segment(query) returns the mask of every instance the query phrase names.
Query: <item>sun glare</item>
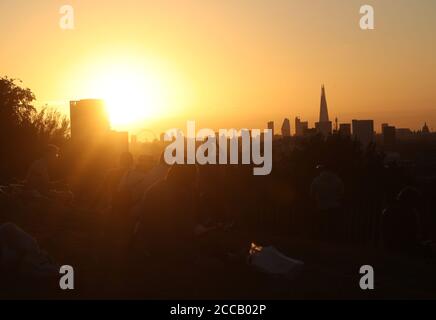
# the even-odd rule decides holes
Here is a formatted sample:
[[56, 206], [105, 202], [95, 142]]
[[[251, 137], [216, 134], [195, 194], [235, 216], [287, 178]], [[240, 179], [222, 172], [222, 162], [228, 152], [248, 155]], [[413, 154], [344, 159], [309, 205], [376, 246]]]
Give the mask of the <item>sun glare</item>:
[[176, 117], [186, 111], [193, 100], [192, 85], [188, 79], [179, 72], [176, 64], [149, 55], [139, 56], [133, 54], [115, 53], [108, 56], [91, 56], [72, 67], [69, 87], [80, 93], [71, 95], [71, 100], [87, 99], [91, 98], [104, 100], [109, 118], [113, 129], [134, 132], [146, 128], [152, 124], [159, 123], [164, 119]]
[[162, 109], [166, 104], [165, 98], [167, 89], [163, 86], [158, 76], [129, 66], [117, 66], [104, 70], [103, 73], [96, 77], [93, 91], [97, 97], [104, 99], [106, 103], [106, 106], [112, 125], [116, 127], [124, 127], [133, 125], [147, 119], [157, 116]]

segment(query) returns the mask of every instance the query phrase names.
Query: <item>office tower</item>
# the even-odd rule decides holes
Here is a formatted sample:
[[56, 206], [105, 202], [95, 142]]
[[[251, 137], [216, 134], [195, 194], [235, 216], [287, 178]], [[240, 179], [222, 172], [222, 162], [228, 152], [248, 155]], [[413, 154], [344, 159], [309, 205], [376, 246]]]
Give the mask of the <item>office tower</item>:
[[322, 133], [321, 134], [326, 137], [332, 133], [332, 123], [329, 119], [327, 101], [326, 96], [325, 89], [324, 85], [322, 85], [321, 92], [321, 98], [320, 109], [319, 122], [315, 123], [315, 129], [316, 127], [318, 133]]
[[285, 137], [289, 137], [291, 136], [291, 132], [290, 121], [288, 118], [285, 118], [282, 125], [281, 130], [282, 136]]
[[339, 125], [339, 134], [343, 136], [351, 136], [351, 124], [347, 123], [343, 123]]
[[87, 99], [83, 100], [70, 102], [70, 117], [71, 133], [72, 149], [77, 166], [86, 167], [99, 163], [101, 168], [112, 166], [117, 163], [120, 153], [128, 151], [128, 133], [112, 131], [106, 110], [104, 101], [96, 99]]
[[317, 131], [317, 133], [319, 133], [325, 137], [326, 137], [332, 133], [332, 122], [330, 121], [326, 121], [328, 122], [319, 122], [315, 123], [315, 127]]
[[363, 147], [367, 147], [371, 142], [374, 142], [374, 124], [373, 120], [352, 120], [352, 133], [355, 139], [361, 142], [361, 143]]
[[319, 121], [320, 122], [328, 122], [329, 120], [328, 109], [327, 102], [324, 85], [322, 85], [321, 92], [320, 114]]
[[296, 117], [295, 120], [295, 128], [296, 136], [304, 136], [308, 127], [308, 121], [302, 122], [299, 117]]
[[397, 128], [396, 131], [396, 135], [397, 139], [407, 139], [412, 137], [413, 135], [412, 131], [408, 128]]
[[270, 130], [272, 130], [272, 135], [273, 137], [275, 133], [274, 130], [274, 123], [275, 122], [271, 121], [269, 123], [268, 121], [267, 128]]
[[96, 142], [94, 140], [102, 139], [110, 130], [110, 123], [106, 111], [104, 101], [95, 99], [85, 99], [87, 100], [73, 101], [70, 102], [70, 115], [71, 137], [72, 141], [86, 143]]
[[394, 126], [390, 126], [387, 124], [383, 124], [382, 127], [383, 145], [387, 147], [391, 147], [395, 145], [396, 143], [396, 129]]

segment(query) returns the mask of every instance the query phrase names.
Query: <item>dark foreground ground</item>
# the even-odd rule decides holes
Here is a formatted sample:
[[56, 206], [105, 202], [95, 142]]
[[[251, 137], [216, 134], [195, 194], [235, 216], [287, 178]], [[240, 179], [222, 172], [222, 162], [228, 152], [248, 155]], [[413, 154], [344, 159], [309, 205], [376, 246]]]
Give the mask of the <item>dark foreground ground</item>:
[[[74, 210], [61, 214], [56, 210], [33, 209], [33, 216], [28, 216], [29, 208], [10, 211], [11, 216], [10, 221], [15, 222], [37, 239], [42, 247], [59, 263], [73, 266], [75, 271], [75, 291], [60, 291], [58, 284], [59, 278], [40, 281], [16, 279], [4, 274], [0, 275], [0, 298], [61, 299], [255, 299], [430, 299], [436, 298], [436, 261], [400, 256], [392, 256], [375, 249], [323, 243], [293, 238], [289, 236], [279, 236], [234, 230], [226, 235], [239, 248], [246, 246], [247, 254], [251, 240], [266, 245], [272, 244], [289, 257], [304, 261], [305, 265], [304, 271], [297, 279], [290, 281], [269, 277], [254, 270], [242, 261], [228, 261], [212, 257], [205, 257], [176, 264], [172, 261], [157, 261], [128, 256], [120, 266], [112, 265], [101, 258], [96, 233], [98, 229], [98, 219], [89, 212]], [[372, 265], [375, 271], [375, 291], [362, 291], [359, 286], [360, 275], [359, 270], [362, 265]]]

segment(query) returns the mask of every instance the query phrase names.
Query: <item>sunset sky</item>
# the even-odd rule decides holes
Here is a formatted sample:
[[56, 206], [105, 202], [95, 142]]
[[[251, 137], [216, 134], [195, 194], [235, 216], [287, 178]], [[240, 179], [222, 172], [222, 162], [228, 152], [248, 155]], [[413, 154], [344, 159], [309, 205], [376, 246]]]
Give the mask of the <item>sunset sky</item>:
[[[87, 98], [105, 98], [111, 100], [111, 118], [115, 129], [137, 131], [139, 126], [158, 132], [174, 127], [184, 128], [186, 120], [196, 120], [199, 127], [224, 128], [264, 128], [268, 120], [274, 120], [279, 128], [284, 117], [291, 118], [292, 132], [295, 115], [309, 121], [311, 126], [318, 116], [321, 84], [325, 84], [331, 118], [338, 117], [340, 122], [348, 122], [352, 119], [375, 119], [377, 131], [381, 122], [388, 122], [400, 127], [421, 128], [425, 120], [436, 131], [436, 0], [381, 0], [377, 1], [355, 0], [177, 0], [133, 1], [73, 0], [69, 1], [41, 0], [0, 0], [0, 76], [19, 78], [37, 95], [38, 105], [49, 104], [68, 114], [68, 101]], [[364, 31], [359, 28], [359, 7], [369, 3], [375, 7], [375, 31]], [[59, 28], [59, 7], [69, 3], [75, 10], [75, 29], [70, 31]], [[141, 100], [141, 110], [119, 104], [133, 105], [137, 99]], [[136, 99], [123, 99], [123, 93]]]

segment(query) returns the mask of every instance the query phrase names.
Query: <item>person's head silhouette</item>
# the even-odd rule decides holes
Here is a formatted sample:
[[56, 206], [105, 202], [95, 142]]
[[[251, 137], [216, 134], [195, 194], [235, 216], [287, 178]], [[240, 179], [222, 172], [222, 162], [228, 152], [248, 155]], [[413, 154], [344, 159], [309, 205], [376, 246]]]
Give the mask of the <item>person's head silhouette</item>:
[[56, 145], [50, 144], [46, 146], [43, 153], [43, 157], [48, 163], [49, 164], [54, 164], [58, 159], [60, 155], [59, 154], [59, 149]]
[[196, 185], [197, 175], [197, 169], [196, 165], [180, 165], [176, 164], [176, 165], [171, 166], [166, 179], [171, 184], [188, 189], [192, 189]]

